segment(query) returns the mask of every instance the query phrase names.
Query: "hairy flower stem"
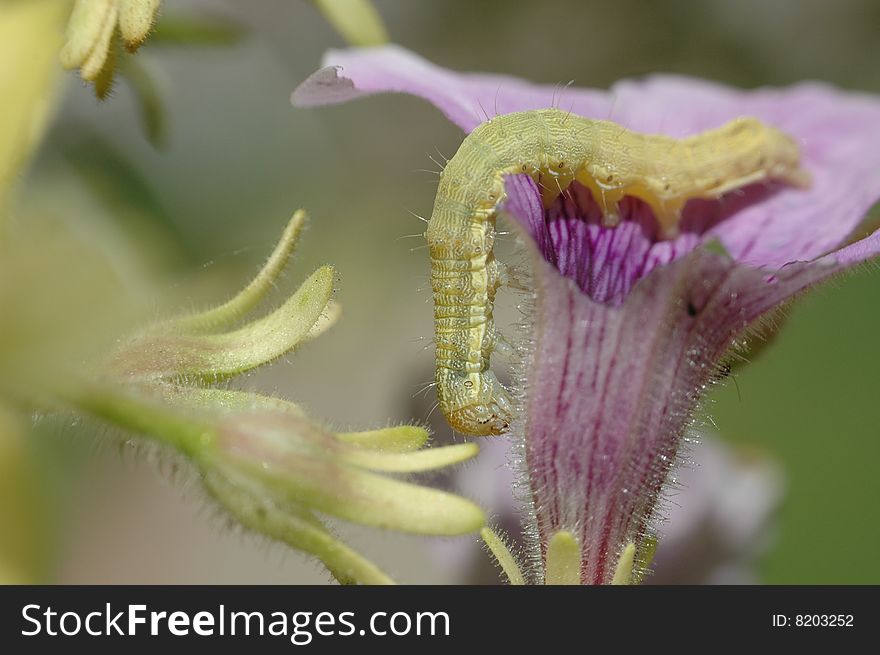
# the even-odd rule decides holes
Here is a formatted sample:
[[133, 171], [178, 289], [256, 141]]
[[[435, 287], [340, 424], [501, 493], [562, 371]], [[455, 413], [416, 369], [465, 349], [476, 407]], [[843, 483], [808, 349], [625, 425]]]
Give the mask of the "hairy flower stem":
[[209, 424], [166, 409], [157, 404], [146, 402], [129, 394], [121, 393], [105, 387], [87, 387], [67, 395], [66, 400], [76, 408], [124, 430], [132, 431], [174, 448], [191, 459], [198, 460], [214, 442], [217, 437]]
[[218, 476], [212, 476], [207, 483], [212, 492], [223, 498], [226, 508], [245, 526], [314, 556], [321, 560], [333, 577], [341, 584], [389, 585], [397, 583], [370, 561], [330, 535], [323, 527], [314, 524], [307, 515], [300, 517], [288, 512], [281, 512], [272, 504], [259, 502], [255, 496], [240, 493], [236, 487], [224, 481]]
[[394, 580], [371, 562], [334, 538], [308, 510], [281, 509], [275, 502], [247, 486], [246, 482], [228, 478], [228, 472], [215, 470], [209, 464], [209, 456], [217, 440], [215, 428], [208, 423], [167, 410], [159, 405], [104, 387], [91, 386], [67, 396], [66, 401], [79, 410], [127, 431], [132, 431], [174, 448], [199, 465], [207, 488], [237, 520], [250, 529], [317, 557], [340, 584], [361, 584], [380, 585], [395, 584]]

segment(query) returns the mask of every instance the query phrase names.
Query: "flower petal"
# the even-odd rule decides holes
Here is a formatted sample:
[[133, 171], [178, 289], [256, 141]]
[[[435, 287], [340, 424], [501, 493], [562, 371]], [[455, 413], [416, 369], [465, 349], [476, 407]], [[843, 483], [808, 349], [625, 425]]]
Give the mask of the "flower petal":
[[752, 115], [794, 137], [801, 145], [805, 168], [813, 175], [813, 185], [808, 191], [768, 185], [762, 200], [742, 207], [734, 194], [722, 201], [736, 205], [732, 214], [703, 234], [704, 242], [718, 238], [734, 258], [756, 267], [778, 268], [789, 262], [810, 260], [832, 251], [847, 239], [880, 195], [880, 101], [873, 95], [842, 92], [824, 84], [806, 83], [786, 88], [745, 91], [709, 82], [674, 76], [654, 76], [641, 80], [625, 80], [604, 91], [532, 84], [512, 77], [456, 72], [442, 69], [397, 46], [327, 52], [323, 68], [293, 91], [293, 104], [303, 106], [330, 104], [381, 92], [404, 92], [431, 101], [452, 121], [468, 132], [492, 115], [556, 106], [587, 118], [612, 120], [634, 131], [681, 137], [711, 129], [739, 116]]
[[648, 218], [645, 204], [624, 203], [620, 214], [628, 219], [615, 227], [602, 226], [600, 210], [584, 187], [571, 188], [548, 209], [543, 208], [540, 189], [529, 175], [514, 175], [507, 178], [505, 188], [507, 199], [504, 208], [530, 235], [544, 258], [564, 276], [575, 281], [581, 290], [596, 301], [618, 305], [625, 299], [634, 285], [658, 267], [671, 262], [689, 253], [701, 243], [699, 236], [686, 232], [672, 241], [656, 241], [640, 218]]
[[300, 208], [292, 216], [274, 250], [258, 273], [245, 288], [228, 301], [211, 309], [173, 319], [169, 324], [175, 331], [196, 332], [212, 332], [230, 326], [243, 318], [275, 287], [284, 271], [295, 248], [307, 219], [306, 211]]
[[304, 107], [339, 103], [360, 97], [386, 92], [407, 93], [424, 98], [436, 106], [453, 122], [468, 132], [492, 115], [558, 105], [579, 114], [605, 114], [612, 108], [605, 94], [599, 91], [564, 89], [558, 85], [534, 85], [509, 76], [478, 74], [462, 74], [442, 69], [396, 44], [385, 47], [327, 51], [322, 68], [298, 86], [291, 96], [293, 105]]
[[306, 338], [325, 311], [333, 292], [334, 268], [325, 265], [314, 272], [286, 302], [269, 314], [233, 331], [217, 334], [151, 334], [138, 338], [117, 353], [110, 365], [113, 372], [125, 375], [132, 381], [140, 380], [145, 381], [161, 379], [219, 381], [262, 366], [292, 351]]
[[119, 0], [119, 27], [121, 35], [130, 51], [134, 52], [146, 39], [154, 24], [162, 0]]
[[467, 132], [494, 114], [557, 106], [587, 118], [612, 120], [631, 130], [680, 138], [715, 128], [741, 115], [753, 116], [793, 137], [800, 145], [802, 167], [813, 177], [810, 189], [796, 189], [776, 184], [751, 185], [715, 201], [693, 199], [684, 210], [680, 238], [662, 241], [636, 201], [629, 203], [618, 227], [606, 227], [587, 197], [562, 197], [546, 209], [533, 179], [514, 175], [506, 180], [506, 209], [531, 238], [534, 314], [525, 321], [527, 351], [518, 420], [510, 432], [520, 437], [528, 479], [530, 535], [537, 535], [532, 555], [552, 570], [551, 544], [575, 544], [580, 551], [579, 582], [600, 583], [626, 578], [632, 561], [636, 580], [653, 546], [657, 501], [693, 411], [709, 382], [719, 374], [718, 362], [754, 320], [806, 288], [880, 251], [880, 232], [846, 246], [880, 191], [880, 99], [810, 83], [783, 89], [740, 90], [680, 77], [659, 76], [619, 83], [606, 92], [535, 85], [505, 77], [454, 73], [434, 66], [397, 47], [327, 53], [324, 68], [293, 92], [294, 105], [328, 104], [384, 91], [406, 92], [429, 100]]
[[111, 4], [107, 12], [107, 16], [101, 26], [101, 30], [96, 39], [92, 48], [80, 67], [80, 73], [83, 80], [90, 81], [95, 81], [104, 68], [105, 64], [111, 56], [111, 40], [115, 32], [116, 22], [118, 10], [116, 4]]
[[[234, 477], [246, 477], [258, 481], [265, 494], [274, 498], [277, 503], [293, 503], [361, 524], [421, 534], [456, 535], [479, 530], [485, 523], [485, 516], [481, 509], [468, 500], [446, 492], [382, 476], [346, 462], [346, 457], [358, 451], [361, 456], [371, 452], [335, 440], [331, 434], [324, 432], [306, 420], [287, 414], [279, 415], [266, 413], [235, 416], [222, 420], [218, 428], [216, 448], [201, 460], [202, 465]], [[450, 458], [440, 452], [436, 460], [427, 464], [451, 463], [473, 455], [475, 449], [446, 451]], [[421, 451], [401, 456], [421, 460]]]
[[0, 4], [0, 93], [3, 100], [3, 112], [0, 121], [0, 210], [0, 223], [4, 219], [13, 185], [21, 173], [22, 168], [42, 137], [56, 99], [54, 90], [57, 76], [55, 57], [59, 44], [58, 28], [65, 13], [65, 3], [50, 0]]
[[62, 65], [67, 68], [74, 68], [82, 65], [89, 58], [109, 28], [111, 32], [116, 20], [116, 8], [113, 0], [76, 0], [67, 26], [67, 40], [60, 54]]
[[719, 374], [716, 365], [740, 333], [760, 315], [778, 306], [783, 300], [839, 269], [835, 264], [794, 264], [771, 276], [704, 249], [663, 267], [637, 283], [620, 307], [599, 302], [582, 293], [579, 287], [534, 252], [534, 327], [528, 339], [534, 346], [525, 366], [529, 373], [521, 424], [512, 426], [512, 434], [527, 435], [524, 445], [533, 505], [541, 508], [534, 521], [542, 544], [561, 530], [572, 531], [583, 549], [582, 582], [609, 583], [621, 553], [630, 542], [639, 546], [650, 533], [656, 500], [675, 457], [680, 437], [708, 383]]
[[342, 433], [337, 433], [338, 438], [352, 445], [363, 448], [395, 453], [409, 452], [420, 448], [426, 444], [431, 434], [425, 428], [409, 425], [400, 425], [402, 426], [390, 427], [376, 430]]
[[366, 469], [379, 472], [406, 473], [418, 472], [441, 468], [462, 462], [475, 456], [480, 449], [475, 443], [464, 443], [430, 448], [413, 452], [396, 453], [392, 452], [381, 452], [371, 449], [365, 449], [353, 448], [339, 453], [340, 461]]

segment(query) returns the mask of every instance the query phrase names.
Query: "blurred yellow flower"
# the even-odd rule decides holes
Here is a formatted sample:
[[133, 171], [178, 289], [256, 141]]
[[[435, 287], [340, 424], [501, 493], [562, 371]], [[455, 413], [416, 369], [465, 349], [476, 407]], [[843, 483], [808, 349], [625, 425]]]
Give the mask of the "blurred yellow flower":
[[67, 40], [61, 52], [61, 62], [68, 69], [80, 68], [81, 78], [95, 84], [95, 91], [99, 98], [104, 98], [111, 88], [116, 66], [118, 42], [121, 38], [129, 52], [135, 52], [145, 40], [152, 28], [161, 5], [161, 0], [76, 0], [67, 26]]
[[0, 585], [32, 583], [39, 579], [43, 549], [41, 543], [39, 496], [34, 492], [35, 480], [29, 455], [26, 448], [25, 435], [16, 416], [0, 403], [0, 534], [4, 535], [0, 541]]
[[3, 110], [0, 114], [0, 216], [5, 210], [11, 185], [42, 136], [54, 97], [53, 90], [57, 77], [56, 57], [60, 44], [60, 29], [68, 4], [63, 0], [30, 0], [26, 2], [0, 2], [0, 96], [3, 100]]

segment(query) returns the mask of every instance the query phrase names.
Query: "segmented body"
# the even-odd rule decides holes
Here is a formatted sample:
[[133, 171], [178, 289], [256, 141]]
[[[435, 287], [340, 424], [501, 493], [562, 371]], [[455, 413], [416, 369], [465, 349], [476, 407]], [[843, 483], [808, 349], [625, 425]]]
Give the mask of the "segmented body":
[[756, 182], [772, 179], [803, 187], [810, 179], [799, 166], [799, 149], [789, 137], [753, 118], [737, 118], [720, 128], [682, 139], [636, 133], [609, 121], [584, 119], [554, 108], [501, 115], [477, 127], [465, 140], [442, 174], [426, 236], [429, 243], [435, 316], [436, 380], [440, 407], [453, 429], [475, 436], [505, 433], [512, 417], [509, 399], [490, 368], [490, 358], [497, 342], [493, 320], [494, 299], [500, 276], [493, 250], [497, 210], [504, 199], [504, 176], [522, 172], [542, 181], [544, 200], [548, 204], [575, 180], [589, 188], [602, 209], [606, 226], [618, 223], [617, 204], [624, 196], [635, 196], [652, 207], [664, 237], [675, 236], [684, 203], [693, 198], [717, 198], [732, 190]]

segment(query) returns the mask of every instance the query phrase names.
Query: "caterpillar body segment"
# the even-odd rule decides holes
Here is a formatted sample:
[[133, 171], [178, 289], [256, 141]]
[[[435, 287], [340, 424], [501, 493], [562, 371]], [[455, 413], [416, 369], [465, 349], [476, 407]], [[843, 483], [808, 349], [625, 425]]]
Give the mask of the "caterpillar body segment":
[[439, 405], [451, 426], [462, 433], [477, 436], [506, 433], [512, 418], [511, 402], [490, 368], [490, 358], [496, 344], [493, 317], [494, 296], [504, 274], [493, 254], [497, 210], [504, 199], [504, 176], [525, 172], [541, 183], [544, 205], [548, 205], [575, 180], [589, 188], [602, 210], [604, 225], [615, 226], [619, 220], [617, 205], [625, 196], [636, 196], [653, 209], [663, 238], [675, 237], [685, 202], [694, 198], [717, 198], [730, 191], [759, 181], [774, 180], [797, 186], [807, 186], [810, 177], [799, 165], [799, 148], [789, 137], [751, 117], [737, 118], [714, 130], [682, 139], [632, 132], [612, 122], [581, 118], [553, 108], [501, 115], [481, 125], [468, 135], [441, 175], [433, 211], [426, 233], [431, 257], [431, 275], [435, 315], [436, 377]]

